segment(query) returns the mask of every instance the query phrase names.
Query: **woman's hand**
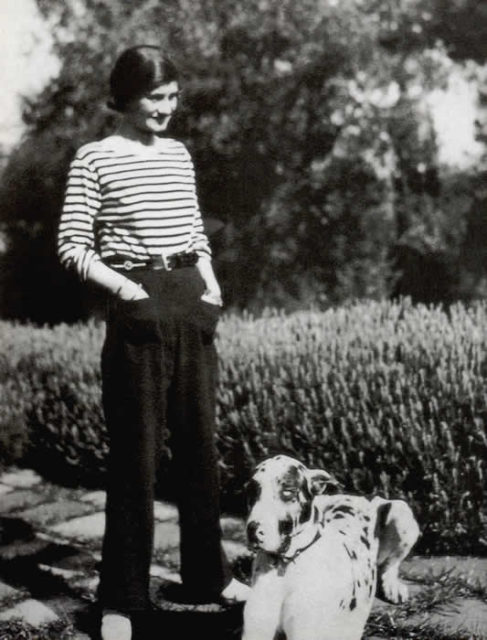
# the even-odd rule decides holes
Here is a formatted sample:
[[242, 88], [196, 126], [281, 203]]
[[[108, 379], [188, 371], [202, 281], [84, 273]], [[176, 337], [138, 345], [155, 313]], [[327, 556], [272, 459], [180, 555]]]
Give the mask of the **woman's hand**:
[[197, 268], [205, 284], [205, 291], [203, 294], [201, 299], [205, 301], [219, 306], [223, 305], [221, 289], [215, 276], [210, 259], [205, 257], [200, 257], [196, 265]]
[[124, 301], [141, 300], [149, 297], [146, 291], [138, 284], [106, 265], [100, 260], [91, 262], [87, 275], [88, 280], [102, 287], [117, 298]]
[[218, 306], [223, 306], [223, 302], [221, 292], [218, 286], [218, 289], [211, 289], [207, 288], [201, 297], [202, 300], [211, 304], [214, 304]]
[[143, 289], [142, 285], [138, 284], [127, 278], [126, 278], [122, 284], [117, 291], [116, 295], [120, 300], [125, 301], [132, 301], [141, 300], [149, 297], [148, 293]]

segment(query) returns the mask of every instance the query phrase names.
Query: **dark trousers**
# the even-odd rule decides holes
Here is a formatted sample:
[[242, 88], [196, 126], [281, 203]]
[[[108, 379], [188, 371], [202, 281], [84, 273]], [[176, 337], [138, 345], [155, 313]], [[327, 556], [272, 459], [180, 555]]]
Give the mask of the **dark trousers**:
[[142, 610], [149, 606], [149, 573], [153, 543], [153, 505], [156, 476], [161, 455], [169, 449], [172, 455], [180, 528], [181, 575], [184, 587], [198, 600], [212, 600], [218, 596], [231, 578], [229, 566], [221, 545], [219, 487], [214, 433], [217, 362], [213, 339], [220, 311], [218, 307], [200, 300], [205, 284], [194, 266], [169, 271], [147, 270], [131, 271], [127, 276], [143, 285], [151, 298], [133, 302], [110, 300], [102, 359], [103, 404], [110, 441], [110, 450], [107, 486], [106, 525], [102, 554], [99, 599], [101, 606], [123, 612]]

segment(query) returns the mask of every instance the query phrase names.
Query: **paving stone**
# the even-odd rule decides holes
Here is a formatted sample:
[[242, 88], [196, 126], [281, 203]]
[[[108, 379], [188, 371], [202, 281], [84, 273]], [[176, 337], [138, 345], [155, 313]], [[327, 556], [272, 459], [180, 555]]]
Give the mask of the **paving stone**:
[[6, 546], [0, 547], [0, 558], [5, 561], [16, 559], [25, 558], [39, 554], [48, 546], [48, 542], [40, 538], [36, 538], [23, 542], [15, 542]]
[[487, 589], [487, 558], [481, 558], [461, 556], [453, 556], [431, 557], [416, 556], [402, 563], [402, 571], [408, 578], [415, 579], [438, 576], [445, 572], [449, 572], [453, 576], [461, 578], [468, 584], [474, 587], [480, 585]]
[[0, 602], [4, 602], [5, 600], [10, 599], [9, 600], [21, 594], [22, 593], [18, 590], [5, 583], [0, 580]]
[[67, 557], [54, 565], [60, 568], [67, 569], [74, 571], [81, 571], [87, 573], [95, 570], [99, 561], [94, 555], [87, 553], [81, 552], [75, 556]]
[[178, 520], [178, 511], [175, 506], [165, 502], [155, 501], [154, 506], [154, 515], [155, 519], [160, 521], [173, 520]]
[[45, 571], [55, 576], [62, 577], [66, 581], [71, 581], [75, 579], [79, 579], [81, 576], [85, 576], [84, 572], [57, 567], [40, 563], [38, 566], [39, 570]]
[[181, 578], [179, 574], [163, 566], [154, 564], [150, 568], [150, 576], [154, 577], [169, 581], [170, 582], [181, 583]]
[[179, 546], [164, 550], [156, 550], [155, 557], [155, 561], [159, 564], [166, 566], [171, 569], [177, 571], [180, 566], [180, 553]]
[[221, 519], [221, 526], [223, 531], [235, 531], [233, 530], [241, 531], [245, 531], [245, 524], [243, 519], [231, 516], [223, 516]]
[[223, 540], [222, 543], [227, 556], [230, 562], [234, 562], [238, 558], [244, 556], [249, 556], [251, 555], [245, 544], [229, 540]]
[[[178, 518], [178, 511], [175, 506], [165, 502], [155, 501], [154, 504], [154, 515], [155, 519], [160, 521], [173, 520]], [[103, 508], [104, 509], [106, 501], [106, 491], [95, 491], [86, 494], [80, 498], [83, 503], [89, 503], [93, 504], [99, 508]]]
[[30, 625], [35, 627], [51, 623], [59, 619], [56, 613], [39, 601], [32, 599], [27, 599], [6, 610], [0, 612], [0, 621], [12, 620], [18, 618]]
[[72, 547], [59, 545], [51, 545], [36, 558], [38, 562], [48, 566], [63, 570], [86, 573], [95, 569], [97, 564], [96, 558], [90, 553]]
[[93, 505], [72, 501], [63, 500], [52, 503], [44, 503], [18, 513], [16, 515], [21, 518], [38, 526], [42, 527], [52, 523], [63, 522], [78, 517], [82, 516], [93, 511]]
[[159, 522], [155, 524], [154, 541], [154, 548], [160, 551], [164, 551], [168, 549], [174, 548], [179, 546], [180, 537], [179, 526], [173, 522]]
[[244, 521], [242, 519], [233, 517], [223, 517], [221, 520], [221, 525], [224, 537], [231, 540], [245, 544], [247, 541]]
[[28, 490], [17, 490], [9, 493], [2, 497], [0, 512], [4, 514], [11, 513], [15, 511], [22, 510], [35, 506], [46, 501], [45, 496], [41, 493]]
[[74, 579], [71, 584], [72, 587], [89, 593], [94, 595], [98, 587], [99, 581], [99, 576], [97, 575], [92, 576], [79, 578]]
[[63, 594], [61, 595], [56, 595], [43, 599], [43, 603], [58, 615], [63, 621], [70, 621], [73, 623], [76, 618], [78, 613], [86, 609], [87, 603], [78, 597]]
[[41, 483], [42, 479], [37, 473], [30, 469], [13, 469], [0, 475], [0, 483], [17, 488], [31, 488]]
[[458, 598], [447, 605], [435, 611], [430, 611], [424, 614], [412, 615], [405, 623], [406, 628], [410, 627], [423, 626], [448, 634], [465, 634], [465, 638], [487, 638], [487, 603], [473, 598]]
[[103, 508], [104, 509], [106, 501], [106, 492], [101, 490], [97, 490], [99, 491], [94, 491], [87, 493], [81, 497], [82, 502], [87, 502], [93, 504], [99, 508]]
[[12, 491], [13, 491], [13, 487], [7, 485], [1, 484], [0, 485], [0, 496], [6, 495], [8, 493]]
[[49, 527], [49, 530], [61, 536], [78, 540], [88, 540], [102, 538], [105, 526], [105, 515], [102, 511], [89, 515], [77, 518]]

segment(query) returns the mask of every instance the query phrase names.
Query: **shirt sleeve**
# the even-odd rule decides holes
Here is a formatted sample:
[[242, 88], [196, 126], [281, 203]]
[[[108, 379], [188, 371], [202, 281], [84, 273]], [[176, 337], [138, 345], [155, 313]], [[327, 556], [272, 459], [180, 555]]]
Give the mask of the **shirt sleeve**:
[[61, 264], [69, 269], [74, 269], [82, 280], [86, 280], [90, 265], [94, 262], [101, 259], [95, 248], [95, 234], [94, 230], [96, 217], [101, 205], [100, 190], [97, 175], [95, 171], [84, 154], [78, 152], [71, 164], [69, 170], [63, 208], [58, 228], [57, 245], [58, 254]]
[[194, 190], [195, 203], [195, 210], [189, 246], [189, 251], [194, 251], [201, 257], [211, 258], [212, 254], [209, 241], [204, 229], [204, 226], [198, 200], [194, 166], [189, 152], [187, 152], [187, 160], [190, 167]]

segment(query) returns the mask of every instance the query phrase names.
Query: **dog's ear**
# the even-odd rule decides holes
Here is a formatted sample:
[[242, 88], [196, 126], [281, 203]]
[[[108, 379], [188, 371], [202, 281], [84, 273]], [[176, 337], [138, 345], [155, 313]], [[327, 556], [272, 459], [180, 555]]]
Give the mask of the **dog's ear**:
[[316, 469], [309, 469], [307, 472], [308, 487], [312, 495], [319, 495], [327, 493], [334, 494], [340, 490], [341, 486], [340, 482], [324, 470]]

